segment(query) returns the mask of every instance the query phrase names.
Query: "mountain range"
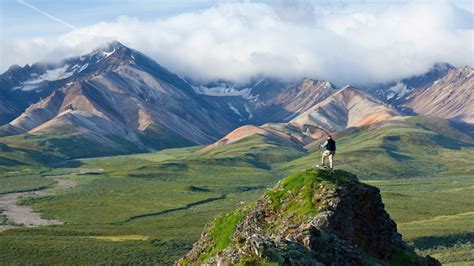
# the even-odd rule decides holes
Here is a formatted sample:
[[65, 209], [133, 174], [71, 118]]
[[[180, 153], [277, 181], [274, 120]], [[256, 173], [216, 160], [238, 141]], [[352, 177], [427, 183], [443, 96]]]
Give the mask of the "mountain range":
[[[356, 88], [349, 85], [340, 88], [328, 81], [305, 78], [298, 81], [286, 81], [265, 77], [256, 78], [247, 84], [234, 84], [227, 82], [216, 82], [203, 85], [194, 83], [171, 72], [147, 56], [115, 41], [88, 54], [65, 59], [57, 63], [37, 63], [23, 67], [13, 66], [0, 76], [0, 136], [13, 140], [8, 145], [33, 146], [72, 158], [102, 155], [152, 151], [166, 148], [199, 145], [221, 146], [255, 134], [267, 135], [289, 145], [304, 146], [310, 144], [328, 132], [334, 132], [416, 114], [438, 117], [464, 123], [474, 123], [474, 70], [470, 67], [454, 67], [446, 63], [437, 63], [425, 74], [365, 88]], [[80, 146], [91, 147], [82, 153]]]

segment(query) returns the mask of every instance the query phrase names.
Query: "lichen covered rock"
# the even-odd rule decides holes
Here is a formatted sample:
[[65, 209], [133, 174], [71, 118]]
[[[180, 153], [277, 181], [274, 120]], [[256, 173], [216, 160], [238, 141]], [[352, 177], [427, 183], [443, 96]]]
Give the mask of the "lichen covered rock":
[[267, 191], [259, 200], [236, 211], [218, 218], [207, 225], [199, 241], [194, 244], [192, 250], [183, 258], [176, 262], [177, 265], [224, 265], [256, 263], [287, 265], [365, 265], [370, 264], [379, 265], [388, 264], [411, 265], [439, 265], [439, 262], [429, 257], [420, 257], [404, 244], [394, 222], [385, 210], [378, 189], [359, 182], [355, 176], [347, 172], [338, 170], [332, 171], [310, 169], [291, 175], [280, 182], [272, 189]]

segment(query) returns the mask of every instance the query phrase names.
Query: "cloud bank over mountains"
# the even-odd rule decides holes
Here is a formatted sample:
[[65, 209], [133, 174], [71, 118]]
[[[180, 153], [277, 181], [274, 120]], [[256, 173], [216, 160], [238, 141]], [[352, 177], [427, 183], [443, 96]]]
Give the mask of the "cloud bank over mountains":
[[55, 61], [64, 57], [83, 54], [111, 40], [117, 40], [152, 57], [158, 62], [172, 71], [198, 82], [221, 80], [244, 83], [254, 76], [262, 75], [288, 79], [307, 77], [329, 80], [338, 84], [365, 84], [388, 81], [424, 72], [436, 62], [448, 62], [457, 66], [474, 65], [474, 18], [472, 10], [463, 9], [447, 1], [390, 2], [386, 4], [317, 4], [299, 1], [280, 1], [276, 3], [221, 3], [206, 9], [189, 12], [163, 19], [151, 20], [122, 16], [111, 22], [102, 22], [86, 27], [75, 29], [66, 34], [52, 37], [38, 37], [24, 40], [2, 41], [0, 70], [4, 71], [12, 64], [30, 64], [36, 61]]

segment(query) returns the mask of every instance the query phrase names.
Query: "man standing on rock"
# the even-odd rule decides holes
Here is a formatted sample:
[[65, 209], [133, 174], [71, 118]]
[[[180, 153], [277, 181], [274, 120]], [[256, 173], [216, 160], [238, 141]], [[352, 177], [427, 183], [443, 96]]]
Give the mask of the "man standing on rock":
[[332, 170], [333, 168], [333, 161], [336, 150], [336, 144], [331, 135], [329, 134], [328, 133], [326, 142], [319, 146], [324, 148], [324, 150], [322, 154], [321, 163], [321, 167], [325, 167], [325, 158], [328, 157], [329, 157], [329, 166]]

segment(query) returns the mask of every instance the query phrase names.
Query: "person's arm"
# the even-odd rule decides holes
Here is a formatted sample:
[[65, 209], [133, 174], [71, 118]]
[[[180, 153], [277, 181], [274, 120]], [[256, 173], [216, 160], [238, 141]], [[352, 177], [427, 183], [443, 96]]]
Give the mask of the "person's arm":
[[328, 141], [325, 141], [325, 143], [321, 145], [321, 147], [326, 148], [327, 144], [328, 146]]

